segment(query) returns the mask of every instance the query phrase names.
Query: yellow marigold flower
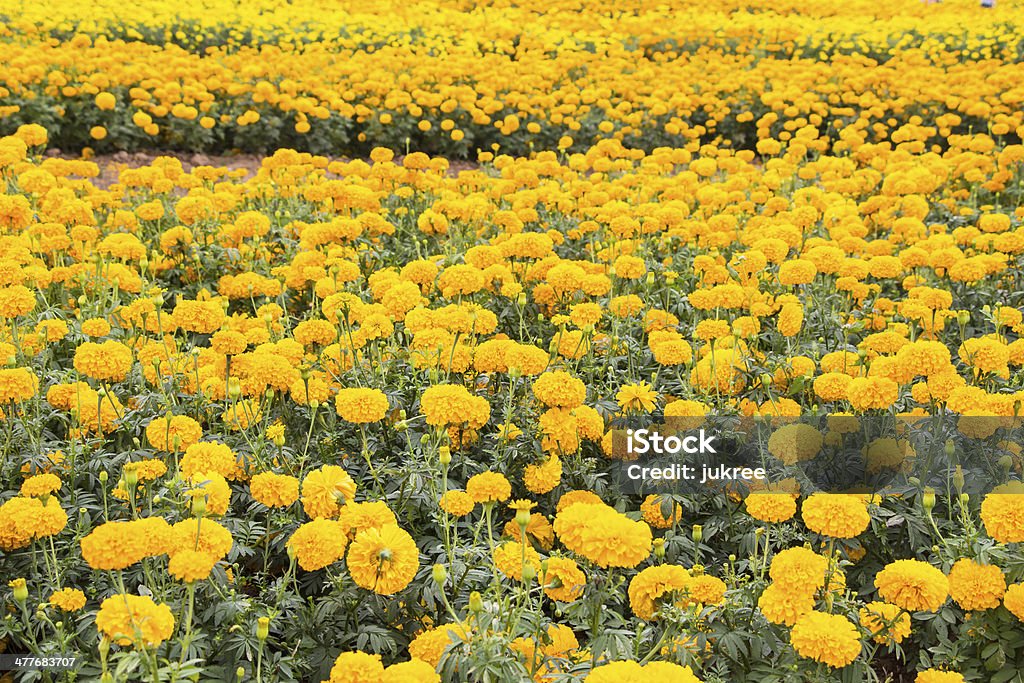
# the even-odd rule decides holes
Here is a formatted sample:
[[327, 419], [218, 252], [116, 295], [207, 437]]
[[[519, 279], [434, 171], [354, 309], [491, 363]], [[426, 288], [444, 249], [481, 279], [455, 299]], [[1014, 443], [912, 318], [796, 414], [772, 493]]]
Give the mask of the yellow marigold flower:
[[190, 583], [207, 579], [218, 559], [204, 552], [190, 549], [179, 549], [171, 556], [168, 566], [168, 573], [175, 578], [186, 583]]
[[0, 317], [10, 319], [18, 317], [26, 314], [34, 309], [36, 304], [36, 297], [34, 292], [23, 285], [19, 284], [0, 288]]
[[49, 601], [50, 604], [64, 612], [74, 612], [83, 608], [87, 601], [84, 592], [78, 589], [68, 588], [64, 588], [51, 594]]
[[889, 564], [875, 576], [875, 585], [884, 600], [908, 611], [936, 611], [942, 606], [949, 594], [949, 581], [941, 571], [926, 563], [918, 560], [898, 560]]
[[402, 590], [412, 581], [419, 566], [419, 552], [415, 542], [409, 534], [397, 526], [387, 526], [379, 529], [369, 529], [359, 533], [349, 548], [347, 559], [347, 564], [350, 574], [357, 585], [382, 595], [390, 595]]
[[876, 643], [884, 645], [890, 645], [902, 642], [911, 632], [911, 616], [895, 605], [877, 601], [872, 601], [859, 610], [859, 622], [869, 633]]
[[876, 410], [884, 410], [889, 408], [898, 400], [899, 390], [899, 385], [891, 379], [886, 377], [859, 377], [854, 379], [848, 384], [846, 397], [855, 410], [859, 411]]
[[768, 452], [786, 464], [790, 465], [813, 459], [821, 450], [823, 443], [823, 437], [820, 431], [811, 425], [801, 423], [785, 425], [775, 430], [768, 439]]
[[949, 592], [953, 600], [964, 610], [983, 610], [997, 607], [1006, 591], [1006, 583], [1002, 570], [997, 566], [980, 564], [969, 558], [961, 558], [955, 562], [948, 576]]
[[147, 557], [165, 554], [172, 546], [172, 531], [165, 519], [158, 517], [150, 517], [137, 520], [107, 522], [96, 527], [87, 535], [81, 539], [82, 556], [92, 569], [103, 570], [125, 569]]
[[795, 590], [790, 590], [776, 583], [768, 586], [759, 597], [758, 607], [769, 622], [779, 625], [791, 626], [802, 616], [812, 611], [814, 607], [813, 591]]
[[440, 663], [446, 649], [454, 642], [468, 639], [469, 635], [464, 626], [457, 624], [444, 624], [427, 630], [418, 634], [409, 644], [409, 653], [412, 658], [423, 660], [436, 668]]
[[915, 679], [915, 683], [964, 683], [965, 679], [961, 674], [954, 672], [937, 670], [933, 669], [929, 669], [924, 671], [919, 672]]
[[11, 368], [7, 369], [0, 369], [0, 404], [26, 401], [37, 394], [39, 383], [38, 376], [27, 368]]
[[314, 571], [325, 567], [341, 559], [348, 544], [348, 538], [343, 525], [335, 520], [320, 518], [300, 525], [287, 542], [287, 547], [293, 552], [300, 567], [307, 571]]
[[173, 313], [173, 321], [180, 329], [201, 334], [210, 334], [218, 330], [227, 318], [223, 306], [217, 300], [195, 301], [182, 299], [178, 301]]
[[668, 496], [656, 494], [652, 494], [647, 496], [642, 504], [640, 510], [644, 520], [652, 527], [662, 529], [670, 528], [675, 523], [679, 523], [682, 518], [682, 507]]
[[1018, 492], [1010, 493], [997, 493], [993, 492], [986, 495], [981, 505], [981, 517], [988, 535], [997, 541], [1004, 543], [1015, 543], [1024, 541], [1024, 494]]
[[764, 522], [775, 523], [787, 521], [796, 513], [796, 504], [795, 497], [789, 493], [763, 492], [751, 492], [744, 501], [747, 512], [754, 518]]
[[842, 494], [814, 493], [803, 502], [801, 514], [804, 522], [813, 532], [836, 538], [852, 538], [863, 532], [870, 523], [870, 517], [865, 500], [861, 496]]
[[634, 567], [650, 555], [653, 540], [650, 528], [646, 523], [633, 521], [624, 515], [607, 506], [597, 507], [575, 505], [576, 509], [583, 508], [583, 512], [586, 517], [578, 533], [578, 541], [569, 540], [572, 536], [559, 532], [557, 516], [555, 528], [565, 546], [601, 567]]
[[397, 526], [397, 519], [392, 511], [384, 501], [369, 501], [356, 503], [350, 502], [343, 506], [340, 513], [339, 521], [351, 537], [359, 532], [368, 529], [377, 529], [387, 526]]
[[335, 398], [335, 402], [337, 413], [343, 420], [355, 424], [365, 424], [380, 421], [386, 416], [389, 406], [387, 397], [381, 390], [369, 388], [346, 388], [340, 390]]
[[463, 490], [448, 490], [442, 495], [439, 502], [439, 506], [449, 514], [455, 517], [462, 517], [471, 513], [476, 504], [473, 498]]
[[22, 484], [20, 491], [23, 496], [41, 498], [52, 494], [61, 489], [63, 483], [58, 476], [48, 473], [31, 476], [27, 478]]
[[410, 661], [394, 664], [386, 668], [379, 683], [440, 683], [441, 679], [433, 666], [420, 659], [411, 659]]
[[432, 426], [443, 427], [450, 425], [467, 424], [470, 429], [478, 429], [488, 422], [490, 415], [490, 405], [485, 398], [473, 395], [462, 385], [436, 385], [427, 389], [421, 397], [420, 406], [428, 424]]
[[517, 541], [508, 541], [496, 547], [493, 554], [493, 561], [496, 567], [506, 576], [517, 581], [523, 581], [523, 571], [526, 565], [532, 565], [535, 577], [540, 571], [540, 559], [538, 553], [529, 544], [525, 545]]
[[586, 387], [582, 381], [563, 371], [551, 371], [541, 374], [533, 383], [533, 394], [548, 407], [575, 408], [583, 403], [586, 398]]
[[167, 415], [163, 417], [153, 419], [146, 427], [146, 435], [151, 445], [158, 450], [170, 452], [182, 452], [197, 443], [202, 437], [202, 428], [196, 420], [184, 415]]
[[495, 472], [485, 471], [470, 478], [467, 483], [466, 491], [475, 503], [490, 503], [507, 501], [511, 494], [511, 486], [505, 476]]
[[340, 506], [349, 501], [355, 500], [356, 485], [349, 474], [342, 468], [335, 465], [325, 465], [307, 474], [302, 483], [301, 498], [303, 507], [307, 515], [313, 519], [322, 518], [336, 519], [340, 513]]
[[607, 663], [591, 670], [583, 680], [587, 683], [645, 683], [651, 681], [662, 681], [676, 683], [700, 683], [700, 679], [696, 677], [690, 667], [663, 661], [649, 662], [645, 666], [633, 661], [616, 661]]
[[82, 343], [76, 350], [73, 363], [76, 370], [86, 376], [101, 381], [119, 382], [125, 379], [131, 369], [133, 362], [131, 349], [112, 339], [101, 343], [89, 342]]
[[250, 481], [250, 495], [258, 502], [270, 508], [279, 507], [286, 507], [297, 501], [299, 494], [299, 480], [289, 475], [278, 474], [271, 472], [265, 472], [254, 475]]
[[233, 330], [222, 330], [213, 334], [210, 340], [212, 349], [218, 353], [231, 356], [244, 353], [248, 346], [248, 342], [245, 336], [240, 332]]
[[149, 596], [140, 596], [128, 594], [117, 594], [104, 600], [96, 617], [96, 628], [118, 645], [125, 646], [140, 643], [147, 647], [157, 646], [171, 636], [174, 629], [174, 618], [169, 606], [155, 603]]
[[[214, 472], [227, 479], [239, 479], [242, 474], [238, 457], [232, 449], [225, 444], [216, 442], [200, 442], [187, 445], [179, 464], [181, 472], [185, 477], [190, 478], [200, 472]], [[150, 424], [157, 424], [156, 433], [161, 431], [160, 425], [164, 421], [158, 420]]]
[[195, 487], [186, 493], [194, 499], [200, 498], [205, 499], [205, 510], [207, 514], [220, 516], [226, 514], [230, 503], [231, 489], [224, 477], [215, 472], [204, 472], [200, 471], [193, 474], [188, 481]]
[[623, 412], [650, 412], [654, 410], [658, 397], [658, 393], [652, 389], [648, 383], [644, 382], [637, 384], [627, 384], [622, 386], [617, 393], [615, 398]]
[[719, 604], [724, 600], [724, 596], [727, 588], [725, 583], [720, 579], [706, 574], [702, 574], [693, 578], [687, 588], [689, 595], [693, 602], [699, 603], [704, 605]]
[[204, 552], [219, 560], [227, 556], [233, 546], [233, 540], [230, 532], [216, 521], [205, 517], [201, 521], [197, 518], [190, 518], [172, 525], [170, 537], [170, 544], [171, 554], [183, 549], [191, 549]]
[[543, 575], [542, 579], [545, 593], [550, 599], [563, 602], [572, 602], [581, 596], [586, 585], [586, 576], [575, 561], [570, 558], [560, 557], [551, 557], [546, 562], [546, 567], [542, 564]]
[[100, 318], [92, 318], [81, 322], [81, 331], [86, 335], [93, 338], [102, 337], [110, 333], [111, 327], [107, 320]]
[[794, 625], [791, 634], [791, 642], [798, 655], [826, 664], [835, 668], [841, 668], [853, 662], [861, 654], [862, 645], [856, 628], [848, 619], [842, 616], [812, 611], [800, 617]]
[[782, 263], [779, 269], [778, 278], [781, 284], [792, 286], [797, 285], [808, 284], [813, 281], [817, 273], [817, 266], [811, 261], [803, 259], [794, 259]]
[[1003, 603], [1006, 608], [1020, 620], [1024, 622], [1024, 583], [1017, 583], [1009, 586], [1006, 591], [1003, 597]]
[[523, 479], [525, 487], [531, 492], [538, 495], [546, 493], [554, 489], [560, 483], [563, 470], [561, 460], [557, 455], [551, 454], [548, 459], [539, 464], [530, 464], [525, 467]]
[[777, 327], [780, 333], [785, 337], [795, 337], [803, 327], [804, 307], [799, 303], [790, 302], [783, 305], [779, 313], [777, 323]]
[[816, 590], [823, 587], [825, 582], [825, 575], [828, 569], [828, 559], [805, 547], [794, 547], [779, 552], [772, 560], [769, 571], [770, 576], [775, 584], [788, 591], [812, 594]]

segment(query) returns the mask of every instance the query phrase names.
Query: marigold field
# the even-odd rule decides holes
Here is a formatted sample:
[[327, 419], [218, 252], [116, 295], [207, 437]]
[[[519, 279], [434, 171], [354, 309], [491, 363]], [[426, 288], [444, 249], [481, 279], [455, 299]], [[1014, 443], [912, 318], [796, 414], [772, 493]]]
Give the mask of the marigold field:
[[[510, 0], [95, 2], [0, 3], [0, 655], [77, 658], [69, 669], [20, 668], [2, 681], [200, 681], [716, 683], [1024, 681], [1024, 423], [1024, 6], [1017, 0], [981, 10], [975, 2], [734, 0], [711, 7], [686, 0]], [[769, 482], [714, 482], [693, 490], [624, 486], [626, 429], [719, 425], [772, 474]], [[261, 153], [258, 171], [202, 164], [199, 154]], [[154, 155], [140, 168], [112, 167], [108, 154], [144, 149]]]

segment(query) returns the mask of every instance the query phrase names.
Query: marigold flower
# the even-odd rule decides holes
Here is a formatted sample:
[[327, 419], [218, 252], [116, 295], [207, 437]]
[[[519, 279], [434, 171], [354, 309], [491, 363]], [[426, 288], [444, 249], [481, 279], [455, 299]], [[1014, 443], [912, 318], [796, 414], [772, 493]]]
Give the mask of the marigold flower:
[[812, 611], [801, 616], [794, 625], [791, 634], [791, 641], [795, 651], [800, 655], [836, 668], [841, 668], [853, 662], [861, 652], [862, 647], [856, 627], [843, 616]]
[[387, 396], [378, 389], [366, 388], [346, 388], [340, 390], [335, 398], [335, 403], [338, 414], [343, 420], [355, 424], [366, 424], [380, 421], [386, 416], [389, 406]]
[[803, 503], [801, 512], [804, 523], [814, 532], [836, 538], [852, 538], [863, 532], [870, 523], [870, 516], [867, 511], [867, 506], [863, 498], [855, 495], [841, 494], [815, 493], [807, 498]]
[[942, 606], [949, 594], [949, 581], [941, 571], [920, 560], [894, 560], [876, 575], [875, 583], [881, 597], [886, 601], [911, 612], [920, 611], [936, 611]]
[[507, 501], [511, 494], [511, 486], [507, 479], [500, 473], [486, 471], [473, 476], [467, 482], [466, 491], [475, 503], [490, 503]]
[[397, 526], [386, 526], [379, 529], [368, 529], [357, 534], [348, 551], [347, 564], [350, 574], [357, 585], [382, 595], [390, 595], [402, 590], [412, 581], [419, 566], [419, 552], [415, 542], [409, 534]]
[[278, 474], [271, 472], [265, 472], [254, 475], [250, 481], [250, 495], [258, 502], [270, 508], [289, 506], [299, 498], [299, 480], [289, 475]]
[[86, 376], [101, 381], [120, 382], [126, 378], [133, 364], [132, 353], [125, 345], [113, 340], [109, 340], [101, 343], [89, 342], [83, 343], [76, 349], [73, 362], [76, 370]]
[[174, 629], [174, 618], [169, 606], [155, 603], [151, 597], [126, 594], [117, 594], [104, 600], [96, 617], [96, 628], [120, 646], [126, 646], [139, 643], [146, 647], [152, 647], [158, 645], [171, 636]]
[[980, 564], [969, 558], [961, 558], [955, 562], [948, 576], [949, 593], [953, 600], [964, 610], [983, 610], [997, 607], [1006, 591], [1006, 582], [1002, 571], [998, 566]]
[[300, 525], [287, 542], [287, 546], [295, 555], [296, 560], [301, 568], [307, 571], [314, 571], [325, 567], [341, 559], [348, 544], [348, 538], [343, 525], [335, 520], [320, 518]]
[[326, 465], [307, 474], [302, 483], [301, 492], [302, 505], [307, 515], [313, 519], [322, 518], [336, 519], [340, 513], [340, 506], [349, 501], [355, 500], [356, 485], [349, 474], [341, 466], [331, 465]]
[[85, 594], [81, 590], [72, 588], [64, 588], [51, 594], [49, 601], [50, 604], [64, 612], [74, 612], [82, 609], [85, 605], [87, 600]]
[[190, 583], [208, 578], [218, 559], [202, 551], [187, 549], [179, 549], [171, 556], [168, 566], [168, 573], [175, 578], [186, 583]]

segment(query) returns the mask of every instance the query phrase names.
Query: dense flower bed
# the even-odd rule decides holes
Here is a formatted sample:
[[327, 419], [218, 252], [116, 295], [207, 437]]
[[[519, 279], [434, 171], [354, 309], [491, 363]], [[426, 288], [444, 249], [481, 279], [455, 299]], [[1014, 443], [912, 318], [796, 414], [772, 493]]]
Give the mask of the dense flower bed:
[[[1021, 472], [1020, 445], [1007, 436], [1019, 413], [1024, 345], [1020, 305], [1022, 146], [1000, 146], [987, 134], [955, 137], [942, 156], [909, 139], [894, 147], [851, 138], [843, 155], [810, 155], [817, 139], [760, 142], [763, 159], [727, 148], [631, 150], [610, 139], [581, 154], [486, 158], [481, 168], [450, 175], [447, 160], [375, 149], [367, 161], [336, 161], [284, 149], [265, 159], [255, 176], [161, 158], [100, 187], [94, 162], [39, 157], [47, 131], [28, 125], [0, 142], [5, 194], [0, 194], [3, 446], [0, 534], [8, 610], [0, 629], [6, 651], [79, 655], [84, 678], [262, 680], [684, 680], [869, 680], [921, 669], [918, 681], [1011, 680], [1024, 660], [1017, 619], [1024, 618], [1024, 496], [1011, 495]], [[892, 496], [813, 493], [791, 478], [764, 490], [706, 488], [696, 495], [638, 497], [617, 492], [605, 476], [617, 425], [658, 416], [829, 414], [825, 438], [801, 438], [798, 425], [779, 427], [766, 446], [783, 465], [804, 461], [882, 415], [924, 416], [940, 412], [978, 417], [984, 424], [959, 431], [999, 456], [996, 493], [969, 494], [983, 467], [963, 456], [938, 493], [920, 483]], [[897, 471], [914, 450], [902, 437], [872, 441], [868, 460]]]
[[946, 146], [949, 134], [982, 131], [1019, 140], [1024, 74], [1018, 7], [1009, 1], [986, 13], [969, 1], [927, 4], [914, 0], [840, 3], [748, 2], [708, 8], [706, 3], [586, 2], [475, 3], [471, 12], [464, 1], [374, 3], [373, 12], [362, 2], [245, 2], [219, 0], [181, 5], [160, 0], [137, 3], [26, 3], [1, 1], [0, 132], [9, 134], [25, 122], [47, 126], [54, 146], [67, 150], [175, 149], [272, 151], [283, 146], [316, 153], [364, 155], [375, 146], [472, 158], [478, 149], [524, 154], [544, 148], [582, 151], [602, 137], [615, 137], [642, 149], [721, 140], [748, 149], [763, 135], [786, 138], [809, 128], [827, 145], [840, 141], [843, 130], [875, 141], [924, 130], [927, 144]]

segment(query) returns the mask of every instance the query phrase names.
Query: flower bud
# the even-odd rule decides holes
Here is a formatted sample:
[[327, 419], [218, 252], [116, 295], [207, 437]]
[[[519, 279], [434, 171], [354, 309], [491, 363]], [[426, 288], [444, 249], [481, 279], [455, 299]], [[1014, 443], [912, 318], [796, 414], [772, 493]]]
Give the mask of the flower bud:
[[531, 582], [535, 578], [537, 574], [537, 570], [535, 566], [531, 563], [528, 562], [522, 566], [522, 580], [525, 582]]
[[951, 458], [955, 453], [955, 444], [952, 439], [948, 439], [945, 443], [944, 448], [944, 452], [947, 457]]
[[239, 681], [245, 680], [246, 676], [246, 672], [243, 666], [239, 666], [236, 670], [236, 675]]
[[100, 482], [104, 484], [108, 481], [109, 477], [109, 475], [107, 471], [101, 471], [99, 474], [99, 478]]
[[477, 591], [473, 591], [470, 593], [468, 607], [471, 613], [477, 614], [483, 611], [483, 603], [481, 594]]
[[515, 520], [516, 524], [524, 531], [529, 523], [531, 518], [531, 514], [529, 510], [520, 509], [516, 511]]
[[958, 493], [962, 491], [965, 483], [965, 479], [962, 467], [963, 466], [957, 465], [954, 472], [953, 479], [953, 483]]
[[272, 440], [273, 444], [279, 448], [283, 447], [286, 442], [285, 436], [282, 434], [276, 434]]
[[256, 633], [257, 637], [261, 642], [266, 640], [269, 634], [269, 625], [270, 619], [267, 617], [259, 617], [257, 621], [257, 626]]
[[653, 548], [655, 556], [659, 559], [664, 559], [665, 555], [665, 540], [662, 538], [655, 538], [653, 544]]
[[126, 488], [130, 490], [134, 489], [138, 483], [138, 474], [135, 468], [126, 468], [123, 474]]
[[936, 496], [934, 490], [930, 487], [926, 488], [922, 496], [922, 506], [929, 515], [934, 508], [936, 503]]
[[447, 576], [447, 572], [445, 566], [441, 564], [435, 564], [432, 568], [432, 577], [434, 581], [438, 586], [442, 586], [446, 582]]
[[970, 312], [966, 310], [961, 310], [957, 312], [956, 316], [959, 326], [966, 326], [970, 321]]
[[440, 446], [439, 449], [439, 460], [442, 465], [446, 466], [450, 464], [452, 459], [450, 448], [447, 446]]
[[692, 538], [695, 543], [700, 543], [703, 538], [703, 531], [701, 525], [693, 525], [692, 532]]
[[1004, 473], [1008, 473], [1012, 468], [1013, 464], [1013, 460], [1012, 456], [1004, 455], [997, 461], [999, 465], [1004, 471]]
[[8, 585], [12, 588], [13, 598], [20, 605], [24, 605], [28, 597], [28, 592], [26, 580], [25, 578], [18, 578], [9, 582]]
[[205, 513], [207, 505], [207, 496], [202, 494], [194, 496], [192, 499], [191, 510], [196, 517], [200, 517]]

